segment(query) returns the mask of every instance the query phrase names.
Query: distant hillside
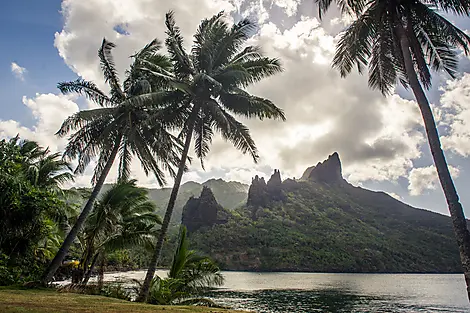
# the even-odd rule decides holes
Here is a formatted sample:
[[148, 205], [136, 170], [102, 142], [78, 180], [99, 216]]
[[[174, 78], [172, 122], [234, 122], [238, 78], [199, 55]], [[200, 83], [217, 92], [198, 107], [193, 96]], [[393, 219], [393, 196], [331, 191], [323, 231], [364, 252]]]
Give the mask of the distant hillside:
[[[245, 204], [247, 199], [248, 185], [238, 182], [231, 181], [227, 182], [221, 179], [211, 179], [201, 184], [194, 182], [187, 182], [181, 185], [178, 194], [175, 207], [172, 218], [172, 223], [180, 223], [181, 219], [183, 206], [184, 206], [190, 197], [197, 196], [201, 193], [203, 186], [209, 187], [212, 191], [218, 203], [225, 208], [230, 210]], [[171, 188], [164, 188], [162, 189], [149, 189], [149, 195], [156, 203], [158, 207], [158, 211], [163, 217], [171, 192]]]
[[[382, 192], [375, 192], [351, 185], [342, 177], [339, 157], [335, 152], [329, 159], [306, 170], [300, 181], [289, 180], [281, 181], [280, 172], [276, 171], [266, 183], [264, 178], [255, 177], [250, 187], [246, 205], [229, 212], [223, 223], [216, 219], [204, 226], [200, 225], [201, 209], [188, 207], [191, 211], [189, 215], [199, 219], [198, 230], [190, 233], [190, 238], [194, 247], [208, 254], [217, 260], [224, 269], [237, 270], [342, 272], [461, 272], [457, 246], [449, 217], [409, 206]], [[214, 189], [217, 200], [222, 200]]]

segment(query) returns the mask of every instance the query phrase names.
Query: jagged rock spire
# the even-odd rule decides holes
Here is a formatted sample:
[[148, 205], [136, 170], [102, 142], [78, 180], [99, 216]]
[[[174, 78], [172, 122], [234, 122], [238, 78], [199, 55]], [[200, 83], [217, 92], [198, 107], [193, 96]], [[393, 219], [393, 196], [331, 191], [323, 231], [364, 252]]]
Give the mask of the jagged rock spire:
[[268, 190], [267, 185], [263, 177], [260, 178], [257, 174], [252, 180], [252, 182], [249, 188], [248, 194], [247, 205], [249, 206], [258, 207], [262, 207], [266, 205], [268, 200]]
[[191, 197], [187, 202], [183, 209], [182, 220], [182, 224], [186, 226], [189, 232], [193, 232], [204, 226], [210, 226], [226, 222], [226, 218], [221, 218], [221, 211], [223, 214], [223, 208], [217, 201], [211, 189], [204, 185], [199, 198]]
[[340, 159], [338, 154], [339, 153], [335, 152], [329, 156], [327, 160], [320, 162], [315, 166], [310, 167], [306, 170], [302, 176], [302, 180], [308, 180], [321, 183], [334, 184], [342, 183], [345, 181], [342, 175], [342, 168]]
[[267, 187], [269, 196], [269, 200], [281, 201], [284, 197], [284, 195], [282, 191], [282, 182], [280, 172], [278, 169], [275, 169], [274, 172], [267, 183]]

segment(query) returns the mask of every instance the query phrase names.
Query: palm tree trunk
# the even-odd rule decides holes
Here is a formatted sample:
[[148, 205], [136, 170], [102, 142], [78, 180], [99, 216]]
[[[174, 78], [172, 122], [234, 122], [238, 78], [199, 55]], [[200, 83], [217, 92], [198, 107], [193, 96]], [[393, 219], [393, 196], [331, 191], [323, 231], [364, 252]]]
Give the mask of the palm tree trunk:
[[397, 31], [399, 37], [401, 50], [404, 58], [405, 67], [409, 82], [414, 94], [423, 118], [428, 141], [441, 185], [444, 192], [452, 220], [454, 232], [456, 237], [459, 248], [461, 261], [467, 287], [467, 293], [470, 301], [470, 233], [467, 227], [466, 218], [450, 173], [447, 164], [444, 153], [441, 147], [439, 136], [431, 108], [423, 89], [418, 79], [411, 56], [410, 45], [403, 26], [399, 24]]
[[145, 302], [147, 299], [151, 282], [155, 274], [158, 263], [160, 257], [163, 244], [169, 225], [178, 193], [185, 167], [189, 149], [191, 143], [192, 135], [198, 111], [198, 107], [195, 106], [192, 111], [188, 125], [188, 133], [187, 133], [183, 150], [178, 170], [167, 207], [164, 218], [156, 245], [155, 250], [148, 268], [145, 279], [141, 287], [140, 293], [136, 300], [138, 302]]
[[98, 280], [97, 284], [98, 290], [101, 290], [103, 288], [104, 278], [105, 260], [105, 256], [103, 255], [101, 259], [100, 266], [98, 273]]
[[108, 160], [88, 200], [79, 217], [65, 239], [62, 245], [44, 273], [41, 279], [42, 284], [46, 284], [52, 280], [53, 276], [61, 264], [74, 240], [75, 240], [79, 232], [82, 228], [86, 220], [101, 189], [117, 155], [122, 137], [119, 137], [115, 144]]
[[82, 285], [87, 285], [88, 282], [91, 276], [95, 266], [98, 259], [99, 253], [96, 253], [95, 256], [94, 256], [91, 264], [90, 267], [86, 273], [82, 282]]

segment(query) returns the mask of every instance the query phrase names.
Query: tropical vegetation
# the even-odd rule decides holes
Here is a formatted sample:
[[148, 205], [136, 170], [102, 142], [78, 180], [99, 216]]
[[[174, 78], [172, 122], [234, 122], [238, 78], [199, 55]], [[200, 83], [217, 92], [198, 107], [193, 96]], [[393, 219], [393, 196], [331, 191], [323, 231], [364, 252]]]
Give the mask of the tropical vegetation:
[[181, 226], [180, 231], [179, 243], [175, 251], [171, 265], [167, 277], [162, 278], [157, 275], [153, 278], [147, 303], [164, 305], [173, 304], [193, 304], [200, 303], [213, 305], [211, 300], [196, 297], [201, 293], [209, 288], [219, 286], [223, 284], [223, 277], [218, 266], [208, 257], [198, 255], [195, 250], [190, 250], [186, 227]]
[[146, 189], [135, 186], [136, 180], [129, 181], [121, 181], [113, 185], [100, 196], [85, 224], [83, 231], [79, 236], [82, 250], [83, 250], [79, 267], [84, 275], [82, 284], [87, 284], [91, 276], [96, 265], [100, 265], [98, 285], [102, 285], [104, 269], [108, 257], [110, 253], [123, 250], [137, 246], [145, 247], [151, 249], [154, 237], [158, 234], [161, 221], [160, 217], [155, 213], [156, 207], [155, 203], [148, 198]]
[[[411, 88], [416, 100], [422, 116], [429, 145], [440, 183], [444, 192], [452, 219], [455, 236], [459, 245], [461, 262], [464, 270], [468, 294], [470, 300], [470, 235], [463, 210], [444, 155], [432, 110], [424, 90], [430, 88], [432, 84], [431, 71], [444, 71], [451, 77], [455, 77], [458, 64], [458, 47], [468, 55], [470, 51], [470, 36], [455, 26], [438, 12], [439, 9], [456, 14], [470, 16], [470, 5], [469, 1], [433, 0], [412, 1], [402, 0], [356, 0], [352, 1], [338, 0], [342, 11], [353, 15], [356, 19], [341, 35], [333, 62], [333, 67], [338, 68], [342, 76], [347, 76], [355, 66], [361, 73], [368, 65], [369, 77], [369, 85], [373, 88], [378, 89], [385, 95], [391, 92], [398, 81], [406, 88]], [[315, 0], [319, 5], [320, 13], [326, 12], [333, 0]]]
[[255, 24], [245, 18], [231, 26], [224, 20], [224, 14], [220, 13], [202, 21], [194, 37], [194, 41], [190, 54], [185, 51], [180, 29], [176, 25], [173, 12], [168, 12], [165, 21], [167, 29], [165, 42], [173, 69], [169, 72], [152, 62], [147, 62], [142, 69], [154, 77], [166, 80], [174, 88], [172, 92], [175, 99], [177, 99], [185, 113], [182, 117], [184, 123], [179, 136], [184, 142], [181, 158], [155, 250], [137, 301], [145, 301], [159, 260], [165, 236], [168, 229], [186, 164], [189, 150], [193, 136], [196, 157], [201, 160], [201, 164], [210, 150], [210, 145], [215, 131], [219, 132], [225, 140], [230, 142], [243, 153], [248, 153], [256, 163], [258, 159], [258, 152], [248, 128], [234, 117], [234, 115], [263, 120], [267, 118], [285, 120], [284, 113], [269, 100], [249, 94], [244, 88], [265, 78], [281, 72], [282, 68], [278, 59], [263, 56], [259, 47], [244, 45], [255, 29]]
[[129, 178], [132, 159], [136, 155], [146, 174], [152, 173], [160, 185], [165, 185], [164, 170], [173, 174], [172, 166], [179, 164], [179, 140], [168, 131], [179, 125], [174, 116], [179, 110], [172, 105], [174, 99], [166, 97], [168, 92], [164, 89], [166, 82], [154, 77], [150, 77], [139, 70], [142, 63], [151, 62], [163, 70], [170, 66], [166, 58], [156, 53], [160, 45], [155, 39], [133, 56], [134, 61], [126, 73], [126, 78], [121, 86], [111, 52], [115, 45], [104, 39], [98, 53], [104, 77], [110, 88], [109, 97], [92, 82], [79, 79], [75, 81], [59, 83], [58, 87], [64, 94], [75, 93], [83, 95], [98, 105], [98, 108], [80, 111], [65, 120], [56, 135], [64, 137], [72, 133], [64, 153], [64, 159], [78, 159], [78, 164], [74, 173], [81, 174], [93, 158], [98, 158], [93, 177], [94, 188], [80, 215], [42, 277], [43, 284], [49, 282], [61, 264], [75, 239], [81, 230], [106, 179], [116, 158], [119, 154], [118, 180], [125, 180]]
[[[69, 277], [72, 263], [74, 277], [72, 287], [86, 288], [93, 274], [98, 273], [98, 293], [128, 299], [128, 294], [119, 287], [103, 286], [104, 271], [110, 263], [148, 266], [144, 281], [140, 283], [136, 301], [161, 305], [212, 304], [208, 299], [198, 298], [202, 291], [223, 284], [220, 268], [260, 270], [298, 270], [366, 272], [456, 272], [463, 266], [470, 299], [470, 232], [442, 149], [436, 124], [425, 90], [432, 87], [432, 71], [443, 71], [454, 78], [457, 74], [459, 48], [469, 54], [470, 37], [440, 14], [439, 10], [461, 15], [470, 15], [470, 2], [463, 0], [337, 0], [342, 12], [354, 16], [354, 21], [340, 36], [332, 65], [345, 77], [356, 67], [360, 73], [368, 70], [370, 87], [388, 96], [398, 83], [413, 92], [422, 116], [431, 152], [448, 205], [460, 252], [460, 264], [445, 217], [409, 207], [391, 198], [348, 185], [331, 186], [312, 181], [284, 181], [279, 188], [283, 196], [256, 207], [239, 205], [246, 200], [244, 187], [233, 184], [222, 187], [238, 189], [225, 199], [232, 210], [227, 210], [227, 218], [208, 227], [202, 226], [188, 236], [186, 228], [169, 227], [173, 215], [180, 216], [182, 205], [177, 200], [183, 176], [191, 160], [189, 156], [192, 144], [202, 167], [216, 132], [256, 163], [259, 158], [257, 148], [248, 128], [241, 120], [250, 118], [285, 120], [285, 114], [271, 100], [250, 94], [247, 88], [282, 71], [281, 60], [264, 56], [260, 47], [249, 45], [249, 38], [256, 32], [256, 25], [246, 18], [230, 26], [222, 12], [200, 22], [188, 52], [173, 12], [166, 13], [166, 54], [160, 52], [163, 46], [156, 38], [131, 57], [132, 62], [121, 83], [112, 54], [115, 45], [104, 38], [97, 54], [109, 93], [100, 90], [95, 83], [81, 79], [59, 83], [58, 88], [64, 94], [78, 94], [93, 102], [97, 107], [75, 113], [64, 121], [55, 135], [68, 140], [64, 153], [53, 152], [33, 141], [21, 140], [18, 136], [0, 141], [0, 284], [7, 285], [36, 281], [46, 286], [54, 279]], [[137, 161], [147, 175], [152, 175], [161, 187], [166, 185], [168, 174], [174, 180], [171, 192], [158, 194], [159, 204], [152, 201], [148, 190], [137, 186], [131, 175], [131, 163]], [[91, 189], [66, 189], [66, 185], [96, 160]], [[167, 251], [164, 257], [170, 267], [167, 277], [155, 276], [157, 266], [161, 264], [163, 247], [177, 246], [173, 253]], [[322, 17], [334, 0], [316, 0]], [[162, 221], [156, 206], [167, 203]], [[199, 254], [189, 248], [189, 243], [214, 259]], [[116, 177], [113, 185], [104, 185], [108, 177]], [[135, 305], [144, 312], [147, 307]], [[111, 173], [116, 162], [117, 172]]]
[[66, 194], [62, 193], [60, 188], [62, 183], [72, 180], [68, 164], [60, 159], [58, 154], [53, 154], [33, 141], [22, 140], [17, 136], [10, 139], [0, 141], [0, 227], [1, 231], [0, 242], [0, 284], [4, 285], [37, 279], [39, 274], [47, 260], [57, 251], [61, 239], [71, 218], [70, 213], [76, 211], [76, 204], [67, 204], [65, 200]]

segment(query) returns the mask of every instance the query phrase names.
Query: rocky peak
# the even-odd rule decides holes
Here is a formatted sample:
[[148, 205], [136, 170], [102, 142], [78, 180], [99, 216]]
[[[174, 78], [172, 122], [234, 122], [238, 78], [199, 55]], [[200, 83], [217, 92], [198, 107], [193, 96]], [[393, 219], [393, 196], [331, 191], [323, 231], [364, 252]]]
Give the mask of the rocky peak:
[[331, 184], [336, 184], [341, 183], [345, 181], [342, 176], [342, 171], [341, 162], [338, 153], [334, 152], [333, 154], [329, 156], [327, 160], [320, 162], [315, 166], [310, 167], [306, 170], [302, 176], [302, 180], [308, 180], [316, 182]]
[[209, 187], [203, 186], [201, 193], [199, 198], [191, 197], [183, 208], [182, 219], [182, 224], [186, 226], [189, 232], [193, 232], [202, 227], [209, 226], [226, 222], [226, 218], [222, 216], [224, 212], [223, 208], [217, 201], [212, 191]]
[[266, 183], [263, 177], [260, 178], [257, 174], [252, 180], [252, 182], [249, 188], [248, 195], [247, 205], [249, 206], [260, 207], [264, 206], [267, 204], [268, 196], [268, 188]]
[[282, 186], [282, 182], [280, 172], [278, 169], [275, 169], [273, 174], [271, 176], [267, 183], [267, 187], [270, 201], [271, 200], [279, 201], [284, 198], [281, 186]]
[[273, 174], [271, 176], [267, 183], [268, 188], [271, 186], [280, 186], [282, 182], [280, 174], [280, 171], [277, 169], [275, 169]]

